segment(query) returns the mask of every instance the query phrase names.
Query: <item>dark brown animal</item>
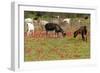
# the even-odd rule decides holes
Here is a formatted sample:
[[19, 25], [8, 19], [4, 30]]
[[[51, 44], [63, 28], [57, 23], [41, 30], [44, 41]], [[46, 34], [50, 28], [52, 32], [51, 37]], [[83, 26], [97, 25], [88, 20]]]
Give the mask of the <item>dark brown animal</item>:
[[63, 38], [66, 34], [63, 30], [58, 24], [54, 23], [48, 23], [45, 25], [46, 35], [48, 34], [48, 31], [55, 31], [55, 35], [59, 36], [57, 35], [60, 33], [62, 33]]
[[78, 34], [81, 34], [82, 38], [83, 41], [87, 41], [87, 26], [81, 26], [79, 29], [74, 32], [74, 38], [76, 38]]

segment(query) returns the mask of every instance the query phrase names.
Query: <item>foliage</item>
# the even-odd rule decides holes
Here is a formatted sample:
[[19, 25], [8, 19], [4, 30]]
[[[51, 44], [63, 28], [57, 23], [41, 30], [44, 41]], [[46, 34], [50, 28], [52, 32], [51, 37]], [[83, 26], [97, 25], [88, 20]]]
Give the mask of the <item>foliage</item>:
[[24, 11], [24, 17], [27, 18], [33, 18], [37, 17], [48, 18], [49, 19], [56, 16], [60, 16], [62, 18], [84, 18], [85, 20], [85, 16], [86, 17], [90, 18], [90, 14], [86, 14], [78, 13], [66, 13], [52, 12], [46, 12], [32, 11]]

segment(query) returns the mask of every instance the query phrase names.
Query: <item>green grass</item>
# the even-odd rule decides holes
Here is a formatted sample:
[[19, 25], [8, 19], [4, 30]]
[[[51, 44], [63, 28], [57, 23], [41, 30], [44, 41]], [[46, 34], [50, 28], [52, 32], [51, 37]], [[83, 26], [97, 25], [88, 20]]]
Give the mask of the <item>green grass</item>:
[[75, 38], [70, 37], [60, 38], [34, 38], [26, 37], [25, 39], [24, 48], [25, 46], [24, 51], [24, 61], [37, 61], [52, 60], [62, 60], [77, 59], [85, 59], [90, 58], [90, 42], [89, 38], [87, 42], [83, 42], [79, 37], [75, 39]]

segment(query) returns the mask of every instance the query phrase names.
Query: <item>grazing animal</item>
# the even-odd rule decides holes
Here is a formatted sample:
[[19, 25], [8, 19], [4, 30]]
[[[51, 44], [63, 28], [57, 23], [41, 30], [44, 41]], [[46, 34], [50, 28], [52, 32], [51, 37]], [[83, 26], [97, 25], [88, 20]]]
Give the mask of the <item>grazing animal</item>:
[[45, 25], [49, 22], [45, 20], [40, 20], [40, 23], [42, 30], [45, 30]]
[[41, 18], [34, 18], [34, 21], [38, 21], [36, 22], [40, 25], [46, 25], [44, 24], [48, 23], [48, 21], [40, 19]]
[[25, 25], [27, 25], [27, 36], [34, 35], [34, 27], [35, 29], [33, 22], [34, 21], [30, 18], [26, 18], [25, 21]]
[[79, 29], [74, 32], [74, 38], [76, 38], [78, 34], [81, 34], [82, 38], [83, 41], [87, 41], [87, 26], [81, 26]]
[[46, 23], [47, 25], [48, 21], [40, 19], [41, 18], [34, 18], [34, 22], [37, 27], [37, 25], [40, 26], [42, 30], [46, 29], [44, 27]]
[[63, 19], [63, 22], [67, 22], [65, 23], [70, 24], [71, 19], [70, 18], [67, 18]]
[[48, 31], [55, 31], [55, 35], [59, 36], [57, 35], [60, 33], [62, 33], [63, 38], [66, 34], [63, 30], [58, 24], [54, 23], [48, 23], [45, 25], [46, 35], [48, 34]]
[[31, 23], [27, 23], [28, 27], [27, 35], [29, 36], [30, 35], [34, 34], [34, 25]]

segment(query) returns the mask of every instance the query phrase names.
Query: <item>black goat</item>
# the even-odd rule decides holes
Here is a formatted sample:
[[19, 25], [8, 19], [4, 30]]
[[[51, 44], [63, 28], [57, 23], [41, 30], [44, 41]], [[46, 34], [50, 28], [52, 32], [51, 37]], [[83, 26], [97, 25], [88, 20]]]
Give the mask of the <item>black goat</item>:
[[74, 32], [74, 38], [77, 37], [78, 34], [81, 34], [82, 38], [83, 41], [87, 41], [87, 26], [81, 26], [79, 29]]
[[46, 35], [48, 34], [48, 31], [55, 31], [55, 35], [57, 35], [58, 37], [58, 35], [61, 31], [63, 38], [66, 34], [63, 30], [58, 24], [54, 23], [48, 23], [45, 25]]

